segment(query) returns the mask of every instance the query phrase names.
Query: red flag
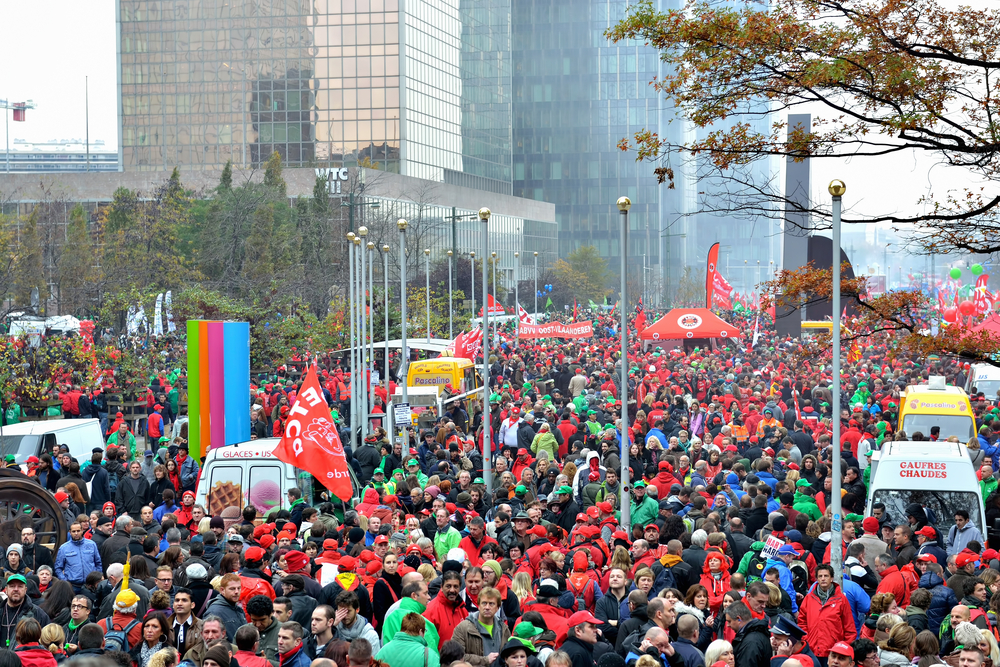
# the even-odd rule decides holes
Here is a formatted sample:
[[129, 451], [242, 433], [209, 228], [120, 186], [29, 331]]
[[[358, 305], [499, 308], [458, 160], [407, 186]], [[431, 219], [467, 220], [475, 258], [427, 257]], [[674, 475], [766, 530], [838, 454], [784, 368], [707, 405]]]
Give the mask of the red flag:
[[[504, 315], [505, 311], [504, 307], [499, 303], [497, 302], [492, 294], [487, 294], [488, 300], [489, 313], [492, 315]], [[480, 313], [480, 317], [484, 316], [483, 315], [483, 310], [481, 307]]]
[[635, 319], [635, 326], [637, 331], [641, 334], [645, 327], [646, 318], [641, 298], [640, 298], [638, 303], [637, 308], [638, 313]]
[[713, 298], [715, 295], [715, 276], [717, 267], [720, 244], [717, 242], [711, 246], [708, 255], [706, 277], [706, 308], [710, 309], [713, 304]]
[[480, 352], [482, 345], [482, 330], [478, 328], [466, 333], [460, 333], [455, 339], [446, 349], [442, 356], [451, 356], [457, 358], [463, 358], [475, 360], [476, 356]]
[[301, 389], [289, 413], [282, 440], [274, 450], [273, 455], [283, 461], [308, 472], [340, 499], [348, 503], [352, 497], [352, 487], [344, 450], [318, 380], [315, 364], [309, 370]]

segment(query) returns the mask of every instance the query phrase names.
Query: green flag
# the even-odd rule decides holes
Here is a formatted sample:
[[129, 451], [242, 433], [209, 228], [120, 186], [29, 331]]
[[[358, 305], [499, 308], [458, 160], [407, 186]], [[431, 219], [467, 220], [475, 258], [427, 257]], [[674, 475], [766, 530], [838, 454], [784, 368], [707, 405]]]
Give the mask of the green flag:
[[551, 307], [553, 306], [553, 303], [550, 296], [547, 300], [547, 302], [545, 308], [547, 310]]
[[591, 300], [589, 300], [589, 305], [590, 309], [595, 310], [599, 309], [598, 308], [598, 305], [596, 304]]
[[603, 304], [604, 306], [608, 306], [608, 299], [606, 294], [604, 298], [604, 302]]

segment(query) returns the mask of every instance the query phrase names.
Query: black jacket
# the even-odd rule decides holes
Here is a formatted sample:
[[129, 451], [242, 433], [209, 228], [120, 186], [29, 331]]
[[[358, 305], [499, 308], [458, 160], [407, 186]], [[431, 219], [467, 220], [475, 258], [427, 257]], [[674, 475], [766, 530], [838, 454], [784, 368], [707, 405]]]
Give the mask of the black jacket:
[[[595, 617], [602, 621], [600, 628], [602, 633], [606, 640], [614, 646], [616, 644], [620, 626], [607, 623], [607, 621], [618, 621], [620, 616], [620, 605], [621, 601], [617, 599], [613, 593], [609, 590], [596, 604], [594, 613]], [[622, 600], [627, 599], [628, 592], [626, 588], [626, 597]]]
[[734, 533], [727, 529], [725, 532], [726, 539], [732, 550], [733, 562], [737, 564], [741, 562], [743, 556], [749, 551], [753, 541], [749, 536], [742, 532], [738, 532]]
[[769, 667], [772, 654], [768, 624], [766, 620], [753, 619], [736, 633], [732, 643], [736, 664], [740, 667]]
[[570, 656], [572, 667], [594, 667], [595, 663], [594, 656], [594, 649], [593, 645], [583, 642], [573, 636], [567, 638], [560, 649], [565, 652]]
[[[127, 562], [128, 548], [130, 537], [128, 533], [120, 531], [114, 533], [111, 537], [107, 538], [99, 548], [99, 552], [103, 568], [106, 574], [108, 567], [114, 562], [123, 563]], [[120, 554], [116, 558], [115, 554]]]
[[80, 472], [84, 480], [91, 483], [90, 501], [93, 506], [98, 507], [102, 507], [106, 502], [113, 501], [112, 495], [110, 489], [110, 477], [108, 471], [101, 465], [95, 465], [91, 464]]
[[[631, 647], [627, 645], [632, 640], [637, 646], [639, 642], [634, 642], [636, 633], [643, 633], [654, 625], [649, 621], [647, 611], [647, 605], [638, 605], [631, 613], [630, 618], [626, 620], [619, 626], [616, 640], [615, 649], [616, 653], [623, 654], [631, 650]], [[638, 639], [641, 643], [641, 634]]]
[[[119, 513], [126, 513], [135, 518], [139, 517], [141, 513], [141, 508], [150, 502], [150, 485], [144, 476], [140, 475], [139, 480], [132, 480], [131, 475], [127, 475], [119, 480], [115, 504]], [[132, 481], [136, 483], [134, 489]]]
[[11, 647], [16, 643], [14, 632], [20, 619], [25, 618], [35, 618], [43, 628], [50, 622], [49, 616], [39, 607], [33, 604], [30, 598], [26, 597], [16, 610], [12, 610], [5, 601], [0, 607], [6, 622], [0, 625], [0, 646]]
[[41, 565], [47, 565], [54, 568], [54, 564], [51, 550], [35, 542], [30, 547], [22, 545], [22, 561], [26, 568], [36, 572]]
[[357, 460], [362, 469], [362, 479], [367, 480], [371, 479], [372, 474], [374, 470], [381, 462], [382, 458], [377, 449], [370, 445], [364, 444], [353, 451], [354, 459]]

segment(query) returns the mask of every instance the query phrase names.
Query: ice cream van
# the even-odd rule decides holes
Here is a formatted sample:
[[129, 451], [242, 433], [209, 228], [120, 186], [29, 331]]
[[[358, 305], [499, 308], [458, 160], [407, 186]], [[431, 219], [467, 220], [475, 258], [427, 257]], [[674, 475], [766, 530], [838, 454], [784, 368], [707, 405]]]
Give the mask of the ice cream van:
[[946, 385], [943, 376], [931, 376], [925, 385], [911, 385], [906, 388], [901, 400], [899, 419], [900, 427], [908, 437], [919, 431], [926, 437], [930, 436], [932, 428], [936, 426], [941, 429], [937, 440], [944, 440], [951, 436], [957, 436], [962, 443], [966, 443], [976, 435], [975, 422], [971, 404], [967, 394], [961, 388]]
[[971, 521], [985, 535], [985, 510], [975, 470], [964, 444], [957, 443], [920, 441], [916, 442], [888, 441], [873, 457], [866, 516], [871, 514], [872, 503], [883, 503], [889, 516], [895, 524], [906, 523], [906, 505], [917, 503], [933, 513], [934, 523], [945, 535], [954, 523], [954, 512], [958, 509], [968, 509]]
[[971, 368], [966, 384], [965, 390], [969, 395], [983, 393], [986, 399], [990, 401], [997, 401], [1000, 396], [1000, 369], [990, 364], [975, 364]]
[[[262, 516], [276, 507], [288, 507], [287, 491], [298, 486], [309, 504], [314, 505], [321, 502], [318, 495], [326, 490], [311, 475], [273, 456], [273, 452], [281, 438], [266, 438], [213, 449], [208, 453], [202, 468], [196, 492], [196, 503], [205, 507], [208, 515], [234, 519], [239, 517], [243, 507], [253, 504]], [[353, 498], [348, 507], [360, 500], [359, 484], [352, 469], [348, 468], [351, 477]], [[335, 507], [341, 504], [334, 499]]]
[[411, 362], [408, 367], [407, 382], [408, 387], [443, 387], [449, 383], [459, 393], [464, 393], [480, 387], [482, 383], [472, 361], [464, 358], [442, 357], [434, 359], [422, 360]]

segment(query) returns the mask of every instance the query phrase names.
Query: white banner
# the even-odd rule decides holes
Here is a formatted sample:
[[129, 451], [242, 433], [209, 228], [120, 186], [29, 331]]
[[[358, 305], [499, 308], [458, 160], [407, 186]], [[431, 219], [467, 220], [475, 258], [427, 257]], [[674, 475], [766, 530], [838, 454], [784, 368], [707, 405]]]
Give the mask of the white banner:
[[172, 293], [169, 289], [165, 295], [165, 307], [167, 322], [167, 332], [172, 333], [176, 331], [176, 325], [173, 318], [172, 307]]
[[156, 299], [154, 311], [153, 336], [162, 336], [164, 332], [163, 329], [162, 319], [163, 293], [159, 293]]

